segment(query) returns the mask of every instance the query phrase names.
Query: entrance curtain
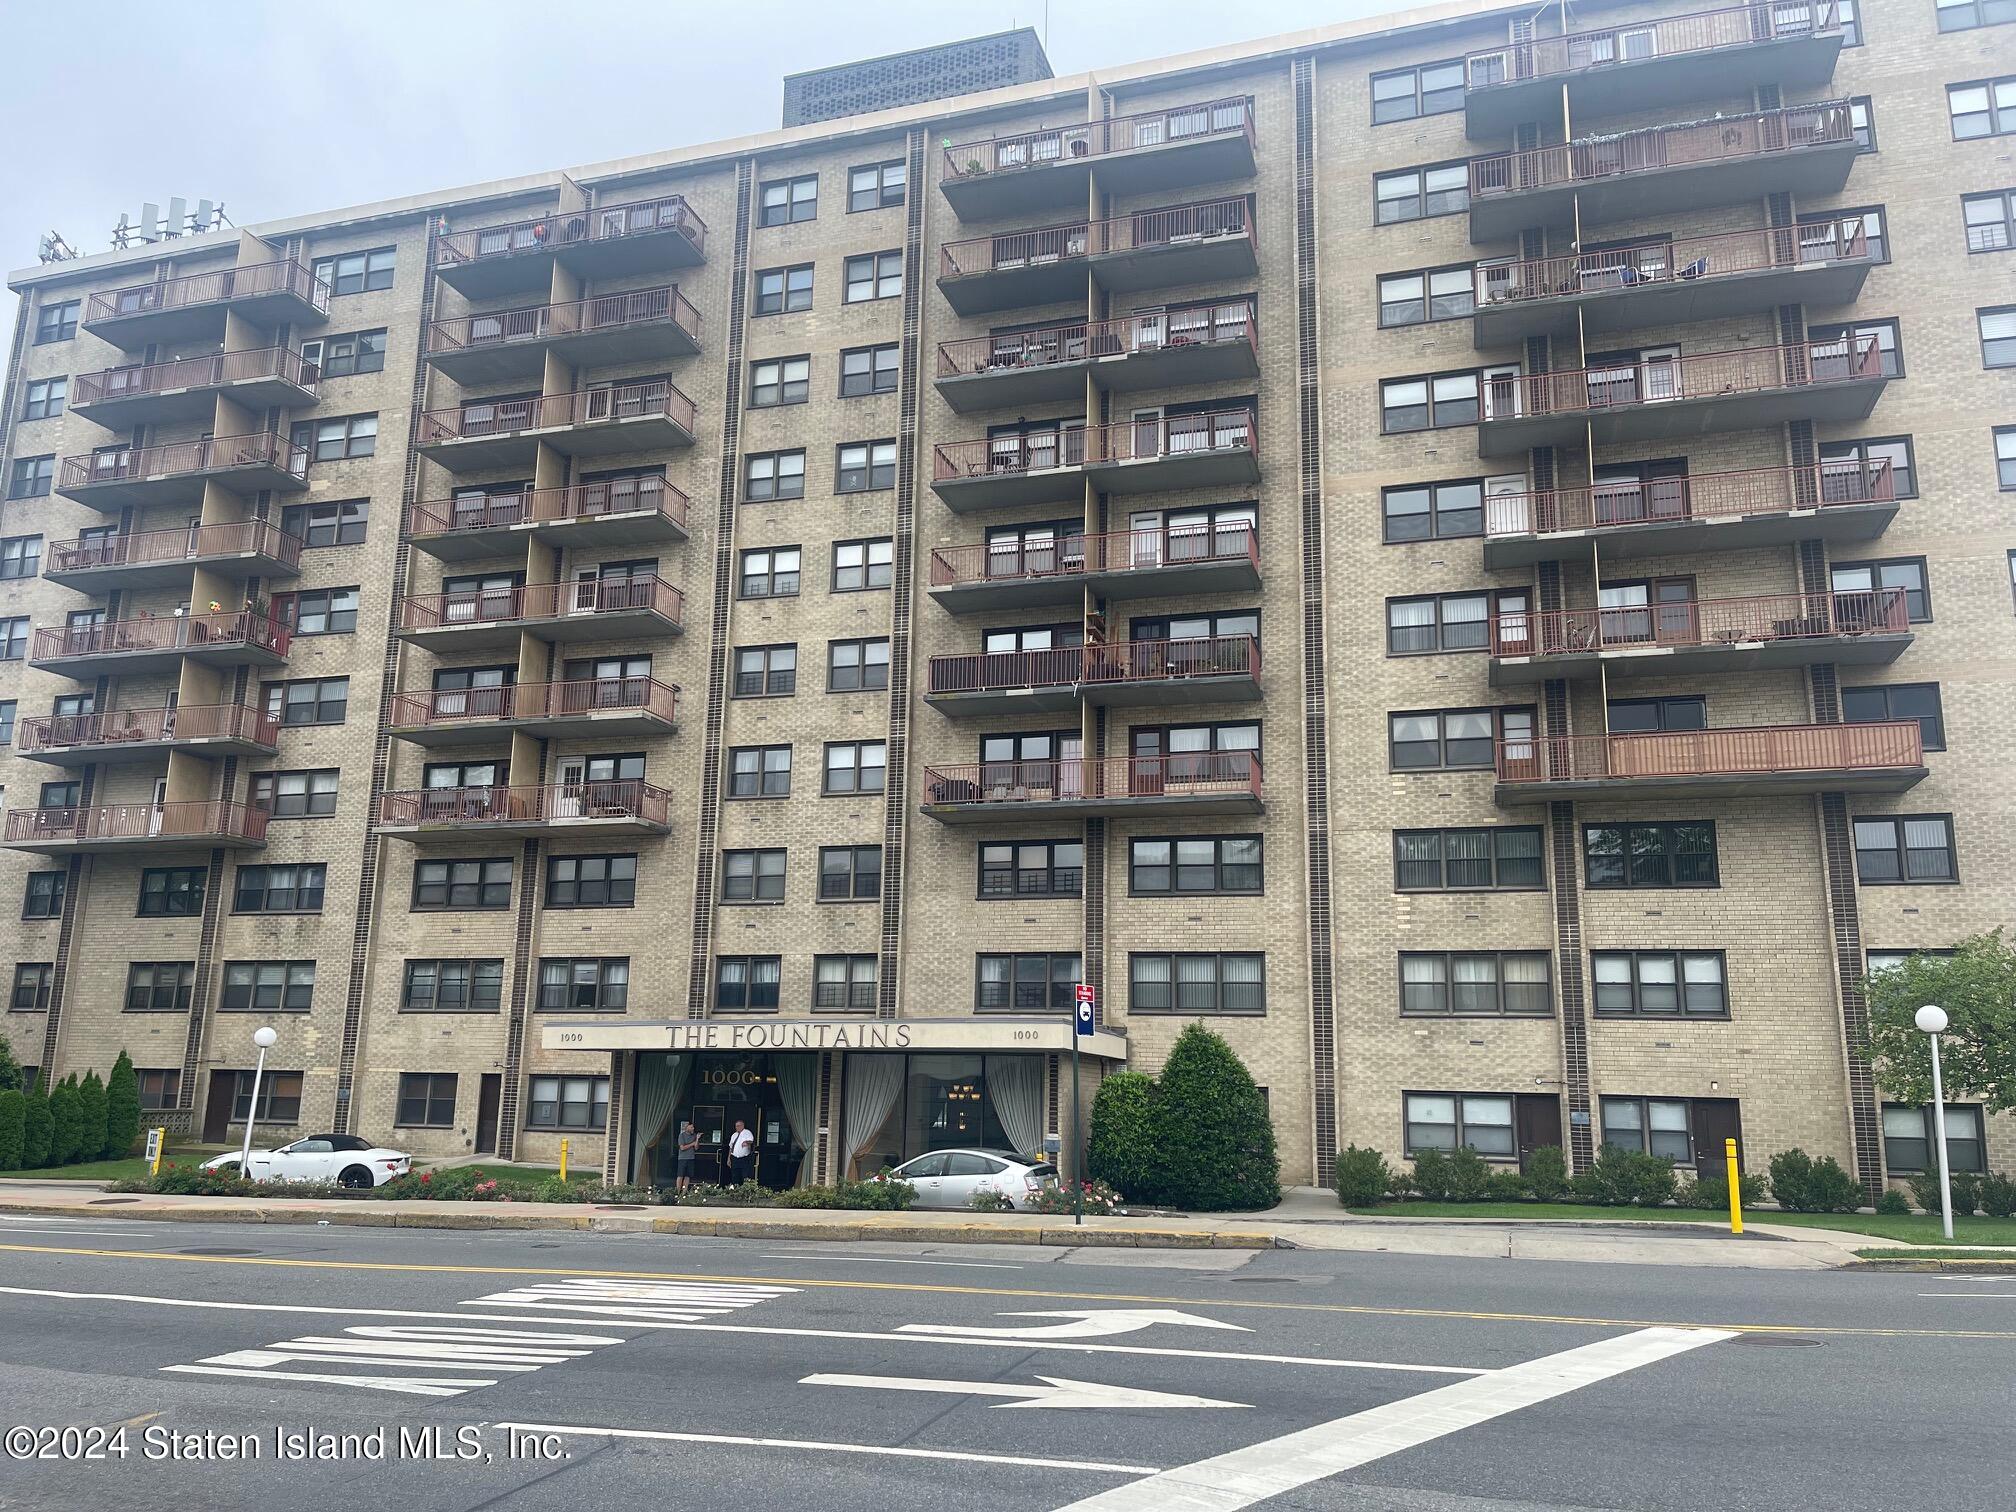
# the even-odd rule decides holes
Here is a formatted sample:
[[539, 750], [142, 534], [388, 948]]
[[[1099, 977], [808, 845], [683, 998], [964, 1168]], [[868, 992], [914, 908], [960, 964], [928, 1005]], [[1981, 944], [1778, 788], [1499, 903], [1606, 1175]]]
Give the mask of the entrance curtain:
[[813, 1174], [816, 1128], [817, 1076], [818, 1058], [810, 1055], [781, 1055], [774, 1060], [779, 1090], [788, 1122], [794, 1137], [805, 1153], [800, 1162], [796, 1186], [810, 1185]]
[[694, 1059], [690, 1054], [648, 1054], [640, 1055], [637, 1083], [637, 1105], [633, 1123], [632, 1181], [647, 1181], [655, 1172], [645, 1173], [642, 1163], [645, 1153], [663, 1137], [684, 1092]]
[[851, 1055], [846, 1058], [845, 1103], [845, 1173], [851, 1180], [855, 1159], [881, 1129], [902, 1090], [907, 1061], [903, 1055]]
[[1002, 1128], [1012, 1146], [1018, 1153], [1040, 1160], [1043, 1155], [1043, 1058], [1035, 1055], [987, 1056], [984, 1067], [986, 1086]]

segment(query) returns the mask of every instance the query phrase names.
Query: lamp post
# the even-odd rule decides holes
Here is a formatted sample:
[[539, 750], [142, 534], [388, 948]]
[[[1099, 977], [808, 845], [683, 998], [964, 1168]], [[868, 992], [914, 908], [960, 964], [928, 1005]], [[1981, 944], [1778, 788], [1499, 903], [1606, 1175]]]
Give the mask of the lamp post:
[[258, 1097], [267, 1050], [277, 1042], [277, 1033], [271, 1026], [262, 1026], [253, 1033], [253, 1042], [258, 1049], [258, 1053], [244, 1133], [239, 1170], [240, 1179], [249, 1179], [249, 1158], [257, 1112]]
[[1948, 1015], [1941, 1007], [1928, 1004], [1919, 1008], [1914, 1017], [1915, 1026], [1927, 1035], [1930, 1042], [1936, 1138], [1940, 1179], [1943, 1237], [1950, 1242], [1954, 1236], [1939, 1037], [1948, 1027]]

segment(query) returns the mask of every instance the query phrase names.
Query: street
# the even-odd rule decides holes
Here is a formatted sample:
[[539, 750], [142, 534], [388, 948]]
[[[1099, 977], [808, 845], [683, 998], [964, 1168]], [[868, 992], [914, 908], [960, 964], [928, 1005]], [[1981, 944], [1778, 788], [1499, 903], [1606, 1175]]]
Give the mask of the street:
[[2016, 1354], [2016, 1281], [2006, 1277], [1704, 1269], [1354, 1253], [822, 1244], [610, 1234], [466, 1233], [22, 1217], [0, 1220], [0, 1506], [118, 1511], [176, 1500], [196, 1506], [574, 1509], [624, 1503], [685, 1508], [864, 1508], [1110, 1509], [1607, 1507], [1649, 1509], [2007, 1507]]

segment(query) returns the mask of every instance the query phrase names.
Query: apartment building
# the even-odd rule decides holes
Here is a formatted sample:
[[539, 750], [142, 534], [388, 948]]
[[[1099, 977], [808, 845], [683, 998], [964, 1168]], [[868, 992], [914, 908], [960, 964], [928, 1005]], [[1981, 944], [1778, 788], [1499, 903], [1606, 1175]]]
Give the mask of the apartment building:
[[[1289, 1180], [1327, 1180], [1336, 1149], [1472, 1146], [1509, 1167], [1549, 1143], [1584, 1165], [1605, 1142], [1711, 1162], [1733, 1135], [1752, 1169], [1788, 1145], [1836, 1155], [1871, 1187], [1924, 1166], [1925, 1110], [1885, 1105], [1860, 1055], [1866, 973], [2012, 919], [2016, 729], [2016, 66], [1999, 0], [1796, 0], [1715, 8], [1458, 2], [1146, 64], [1008, 84], [744, 138], [61, 262], [16, 274], [0, 522], [1, 905], [13, 917], [7, 1036], [20, 1060], [58, 1076], [133, 1053], [151, 1119], [222, 1139], [251, 1111], [251, 1029], [279, 1030], [257, 1109], [263, 1137], [358, 1131], [427, 1154], [600, 1162], [611, 1178], [667, 1174], [677, 1120], [756, 1131], [766, 1183], [831, 1178], [949, 1145], [1073, 1146], [1073, 1097], [1123, 1065], [1152, 1071], [1193, 1018], [1220, 1029], [1266, 1088]], [[1957, 1162], [2016, 1162], [2016, 1129], [1969, 1106], [1952, 1115]], [[1071, 1086], [1072, 1003], [1084, 983], [1098, 1018]]]

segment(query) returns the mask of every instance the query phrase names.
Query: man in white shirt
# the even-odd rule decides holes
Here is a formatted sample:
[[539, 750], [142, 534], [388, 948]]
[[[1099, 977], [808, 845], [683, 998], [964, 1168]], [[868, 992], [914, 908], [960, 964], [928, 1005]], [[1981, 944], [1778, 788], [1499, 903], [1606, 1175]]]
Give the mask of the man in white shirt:
[[737, 1119], [729, 1140], [730, 1174], [729, 1185], [738, 1186], [753, 1176], [753, 1153], [755, 1141], [753, 1133], [749, 1131], [742, 1120]]

